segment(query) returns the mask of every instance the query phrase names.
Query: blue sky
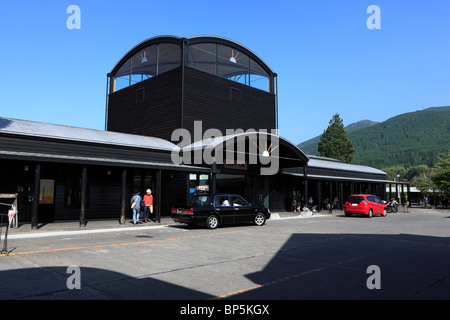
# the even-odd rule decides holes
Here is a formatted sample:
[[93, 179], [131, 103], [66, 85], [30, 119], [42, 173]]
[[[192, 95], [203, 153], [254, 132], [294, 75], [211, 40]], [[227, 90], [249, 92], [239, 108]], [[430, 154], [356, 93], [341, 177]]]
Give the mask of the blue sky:
[[[346, 125], [364, 119], [383, 121], [398, 114], [420, 110], [429, 107], [450, 105], [450, 1], [446, 0], [312, 0], [308, 1], [296, 0], [187, 1], [99, 0], [64, 0], [18, 1], [3, 0], [0, 9], [1, 68], [0, 87], [0, 116], [104, 130], [106, 83], [106, 75], [130, 48], [148, 38], [160, 35], [173, 35], [183, 37], [208, 34], [225, 37], [241, 43], [256, 53], [278, 74], [280, 134], [295, 144], [321, 134], [334, 114], [338, 112]], [[65, 24], [70, 15], [65, 12], [71, 4], [81, 8], [81, 30], [69, 30]], [[371, 15], [365, 12], [370, 5], [377, 5], [380, 9], [381, 29], [368, 30], [366, 22]]]

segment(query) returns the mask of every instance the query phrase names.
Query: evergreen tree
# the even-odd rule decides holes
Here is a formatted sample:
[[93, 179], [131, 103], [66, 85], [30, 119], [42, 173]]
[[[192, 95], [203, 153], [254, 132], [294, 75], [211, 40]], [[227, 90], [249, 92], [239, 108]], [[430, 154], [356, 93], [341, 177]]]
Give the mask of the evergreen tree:
[[353, 144], [349, 138], [343, 124], [344, 123], [337, 112], [332, 118], [329, 123], [329, 125], [320, 138], [320, 141], [318, 145], [318, 150], [319, 156], [327, 157], [342, 160], [348, 163], [352, 162], [353, 155], [355, 151]]

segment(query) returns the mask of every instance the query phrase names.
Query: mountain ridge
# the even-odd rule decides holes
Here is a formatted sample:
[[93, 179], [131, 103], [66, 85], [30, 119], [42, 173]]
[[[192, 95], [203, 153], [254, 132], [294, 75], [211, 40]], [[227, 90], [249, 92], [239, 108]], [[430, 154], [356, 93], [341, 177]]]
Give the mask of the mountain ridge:
[[[378, 123], [368, 120], [362, 120], [351, 124], [346, 127], [348, 135], [356, 150], [353, 162], [359, 164], [380, 168], [396, 165], [412, 166], [422, 164], [434, 167], [440, 153], [445, 153], [449, 151], [450, 147], [450, 106], [443, 107], [432, 107], [417, 111], [400, 114]], [[296, 145], [307, 154], [318, 155], [317, 146], [321, 136], [318, 136]], [[355, 124], [363, 125], [360, 128]]]

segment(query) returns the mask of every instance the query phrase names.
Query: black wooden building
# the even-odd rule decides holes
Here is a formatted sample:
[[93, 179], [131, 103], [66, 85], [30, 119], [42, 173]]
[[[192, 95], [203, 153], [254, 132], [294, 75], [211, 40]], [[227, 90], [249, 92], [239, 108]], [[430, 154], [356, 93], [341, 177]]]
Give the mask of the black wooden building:
[[[386, 173], [373, 168], [347, 164], [336, 160], [307, 156], [292, 143], [278, 135], [277, 76], [265, 62], [249, 49], [231, 40], [213, 36], [182, 38], [171, 36], [161, 36], [146, 40], [129, 51], [116, 65], [108, 75], [108, 85], [105, 130], [94, 130], [0, 117], [0, 193], [18, 193], [19, 222], [32, 221], [32, 228], [37, 228], [39, 222], [76, 219], [84, 226], [89, 219], [116, 218], [122, 223], [132, 215], [129, 202], [133, 193], [152, 189], [154, 195], [155, 219], [169, 214], [173, 203], [188, 200], [191, 194], [199, 191], [239, 193], [253, 203], [262, 202], [273, 211], [289, 210], [293, 198], [313, 196], [316, 203], [321, 203], [323, 199], [339, 197], [341, 207], [346, 195], [357, 192], [371, 192], [385, 199]], [[173, 156], [199, 151], [201, 155], [211, 147], [222, 150], [225, 145], [232, 146], [233, 159], [239, 159], [239, 142], [241, 138], [245, 140], [243, 161], [228, 163], [197, 161], [177, 163]], [[248, 161], [253, 154], [276, 150], [277, 170], [270, 175], [261, 175], [261, 169], [268, 166], [264, 163]], [[176, 129], [185, 129], [193, 138], [183, 146], [171, 136]], [[219, 139], [212, 139], [203, 135], [213, 128], [223, 134]]]
[[276, 75], [265, 62], [249, 49], [233, 41], [221, 37], [205, 36], [182, 38], [170, 36], [161, 36], [146, 40], [129, 51], [117, 64], [108, 76], [109, 84], [107, 117], [106, 127], [108, 131], [113, 131], [158, 137], [169, 140], [174, 129], [184, 128], [193, 133], [194, 121], [201, 121], [204, 129], [215, 128], [225, 133], [226, 129], [277, 129]]

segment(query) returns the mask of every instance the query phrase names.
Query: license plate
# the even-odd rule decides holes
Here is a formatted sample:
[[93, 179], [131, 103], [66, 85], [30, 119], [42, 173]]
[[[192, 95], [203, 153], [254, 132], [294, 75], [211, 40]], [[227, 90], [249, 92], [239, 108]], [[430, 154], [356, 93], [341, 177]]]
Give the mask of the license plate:
[[178, 208], [177, 210], [177, 214], [182, 214], [183, 213], [183, 209], [182, 208]]
[[359, 204], [353, 203], [352, 206], [357, 206]]

